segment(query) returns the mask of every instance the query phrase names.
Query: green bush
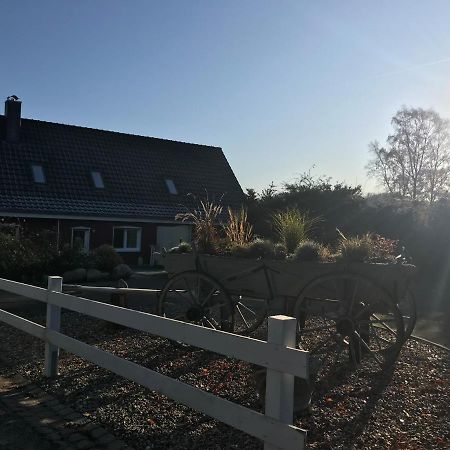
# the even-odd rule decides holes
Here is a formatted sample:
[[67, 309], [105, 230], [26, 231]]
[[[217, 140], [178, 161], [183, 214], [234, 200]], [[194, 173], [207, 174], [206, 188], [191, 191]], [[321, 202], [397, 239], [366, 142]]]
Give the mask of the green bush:
[[65, 244], [62, 248], [54, 257], [49, 264], [49, 269], [48, 274], [58, 275], [62, 275], [64, 272], [78, 268], [86, 268], [90, 265], [90, 260], [89, 256], [80, 249], [76, 248], [72, 248], [69, 244]]
[[92, 254], [92, 258], [91, 262], [92, 266], [102, 271], [110, 272], [118, 265], [123, 263], [123, 260], [113, 247], [109, 245], [104, 244], [94, 250]]
[[299, 261], [319, 261], [323, 262], [330, 259], [328, 249], [321, 244], [317, 242], [313, 241], [304, 241], [299, 244], [295, 250], [293, 255], [293, 259]]
[[117, 265], [122, 263], [122, 259], [110, 245], [104, 245], [96, 249], [91, 255], [86, 254], [81, 248], [72, 248], [67, 243], [58, 251], [56, 247], [56, 236], [52, 232], [44, 230], [38, 233], [24, 233], [18, 238], [8, 233], [0, 232], [0, 277], [18, 281], [42, 284], [45, 275], [62, 275], [64, 272], [78, 268], [97, 268], [101, 270], [110, 272]]
[[249, 243], [246, 254], [247, 258], [266, 258], [271, 259], [275, 258], [275, 247], [272, 241], [258, 238]]
[[192, 247], [190, 243], [186, 242], [181, 242], [179, 245], [171, 248], [166, 252], [171, 253], [179, 253], [177, 254], [184, 253], [192, 253]]
[[277, 259], [285, 259], [287, 255], [287, 251], [286, 246], [282, 243], [276, 243], [274, 246], [274, 251], [276, 260]]
[[23, 282], [36, 282], [40, 283], [46, 270], [50, 267], [55, 255], [53, 247], [46, 246], [46, 241], [45, 236], [37, 236], [41, 239], [34, 240], [23, 237], [18, 238], [7, 233], [0, 233], [0, 277], [6, 278]]
[[345, 261], [352, 262], [368, 262], [372, 254], [373, 246], [369, 234], [366, 235], [359, 237], [344, 238], [340, 240], [338, 247], [338, 258]]
[[242, 258], [246, 258], [248, 257], [249, 249], [249, 244], [239, 244], [233, 243], [229, 248], [229, 252], [231, 256]]

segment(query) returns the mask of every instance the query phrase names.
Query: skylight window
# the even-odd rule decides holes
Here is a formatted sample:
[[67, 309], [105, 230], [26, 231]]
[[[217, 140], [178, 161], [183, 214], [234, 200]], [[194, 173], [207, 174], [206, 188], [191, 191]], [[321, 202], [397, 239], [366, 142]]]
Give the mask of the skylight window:
[[92, 171], [91, 174], [94, 185], [97, 188], [102, 189], [104, 188], [104, 184], [101, 173], [97, 171]]
[[169, 179], [165, 179], [166, 185], [170, 194], [177, 195], [178, 193], [177, 189], [173, 180]]
[[39, 183], [45, 183], [46, 181], [44, 171], [42, 166], [40, 165], [32, 165], [32, 170], [34, 182]]

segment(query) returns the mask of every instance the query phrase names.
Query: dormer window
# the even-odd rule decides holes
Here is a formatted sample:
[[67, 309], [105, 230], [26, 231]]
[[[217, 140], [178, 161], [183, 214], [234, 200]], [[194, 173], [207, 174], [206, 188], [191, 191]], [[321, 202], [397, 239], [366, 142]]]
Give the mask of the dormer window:
[[92, 171], [91, 174], [94, 185], [97, 188], [102, 189], [104, 188], [104, 184], [101, 173], [97, 171]]
[[173, 180], [169, 179], [166, 179], [165, 182], [167, 187], [170, 194], [177, 195], [178, 193], [177, 189]]
[[31, 167], [32, 169], [33, 179], [35, 183], [39, 183], [43, 184], [47, 181], [46, 180], [43, 168], [41, 165], [32, 165]]

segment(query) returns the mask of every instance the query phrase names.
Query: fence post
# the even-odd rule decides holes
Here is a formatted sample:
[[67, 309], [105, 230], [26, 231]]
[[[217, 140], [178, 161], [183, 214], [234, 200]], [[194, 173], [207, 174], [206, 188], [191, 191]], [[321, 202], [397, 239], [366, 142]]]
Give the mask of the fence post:
[[[265, 415], [269, 416], [287, 424], [293, 424], [294, 388], [294, 375], [288, 374], [267, 368], [266, 379]], [[281, 315], [268, 317], [268, 342], [285, 347], [295, 347], [296, 341], [296, 329], [297, 319]], [[263, 450], [272, 450], [277, 448], [265, 442]]]
[[[48, 299], [50, 291], [57, 292], [62, 292], [62, 283], [63, 279], [61, 277], [52, 276], [48, 277], [47, 302], [46, 329], [59, 332], [60, 330], [60, 321], [61, 307], [48, 303]], [[54, 377], [58, 375], [59, 347], [56, 346], [46, 341], [45, 346], [45, 352], [44, 375], [47, 377]]]

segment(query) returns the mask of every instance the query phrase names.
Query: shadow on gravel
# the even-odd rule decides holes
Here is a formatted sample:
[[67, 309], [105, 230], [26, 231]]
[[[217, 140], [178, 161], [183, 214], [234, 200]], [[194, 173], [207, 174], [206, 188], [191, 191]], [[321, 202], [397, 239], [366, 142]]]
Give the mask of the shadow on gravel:
[[374, 413], [378, 403], [391, 382], [395, 371], [395, 364], [393, 364], [384, 371], [382, 375], [379, 374], [378, 377], [373, 378], [373, 381], [369, 396], [365, 404], [357, 415], [350, 421], [346, 427], [349, 448], [351, 448], [357, 441], [363, 433], [367, 426], [371, 417]]

